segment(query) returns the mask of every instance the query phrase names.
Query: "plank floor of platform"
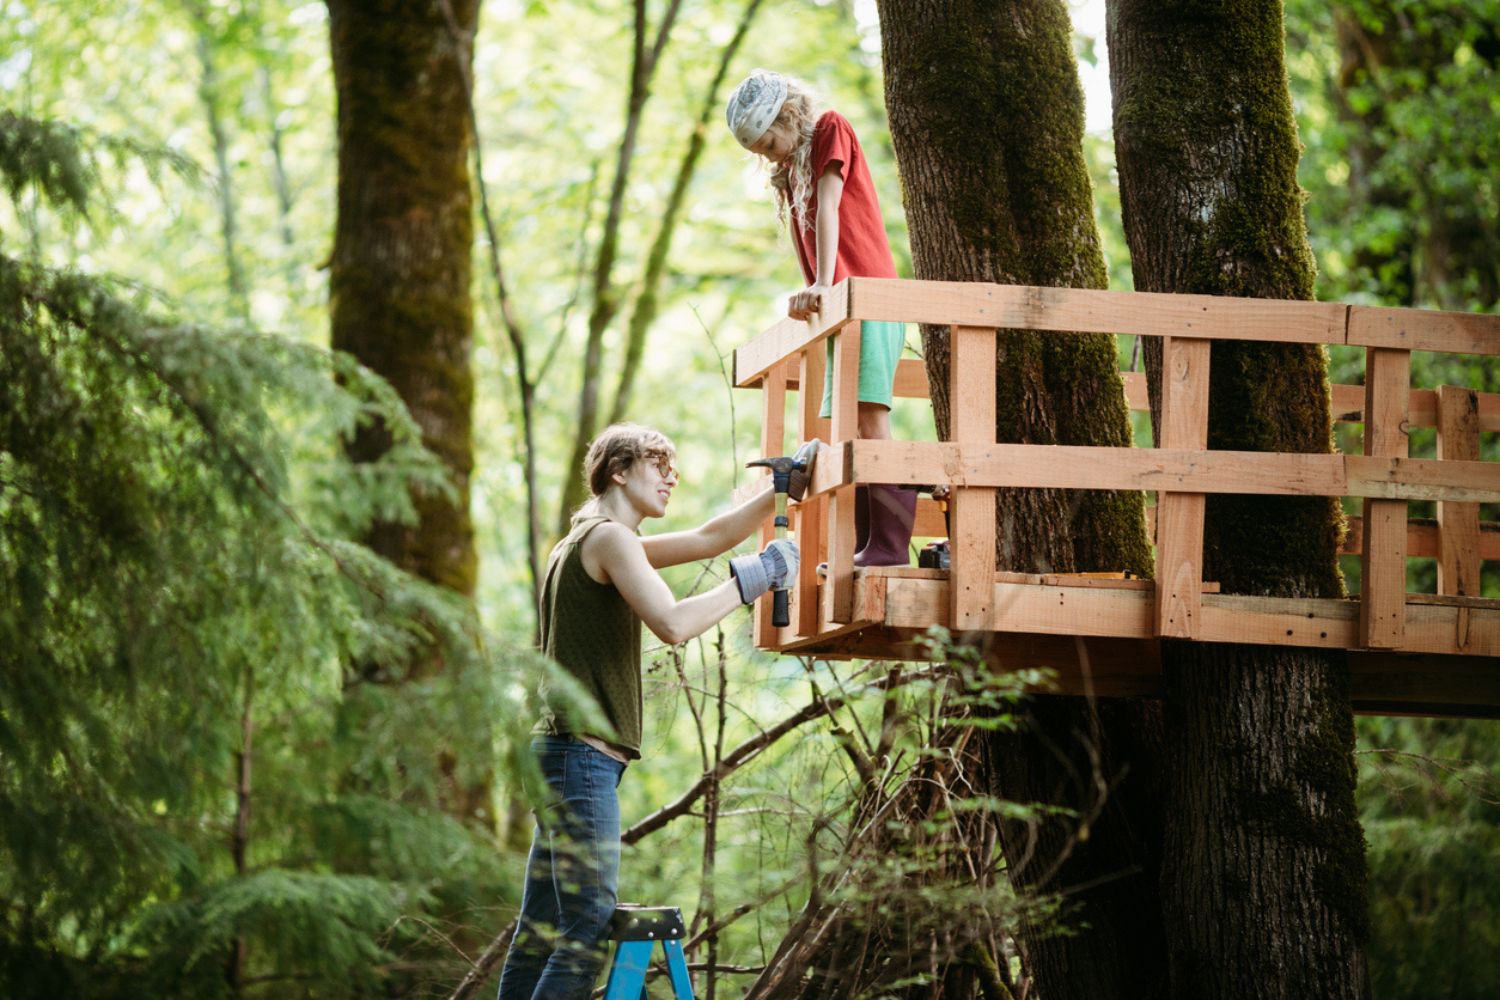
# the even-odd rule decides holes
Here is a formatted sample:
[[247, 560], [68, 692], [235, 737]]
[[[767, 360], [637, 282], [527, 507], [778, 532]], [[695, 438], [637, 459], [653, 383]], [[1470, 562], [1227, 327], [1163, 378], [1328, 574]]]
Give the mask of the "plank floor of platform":
[[[1266, 598], [1218, 594], [1216, 585], [1205, 584], [1198, 641], [1323, 648], [1348, 657], [1354, 710], [1364, 713], [1500, 717], [1500, 601], [1408, 594], [1404, 646], [1393, 650], [1358, 649], [1359, 600]], [[1161, 640], [1153, 634], [1154, 582], [998, 573], [994, 585], [995, 630], [965, 634], [963, 638], [982, 647], [991, 662], [1005, 669], [1046, 667], [1056, 673], [1056, 689], [1062, 693], [1144, 697], [1160, 696]], [[818, 635], [800, 636], [785, 628], [762, 638], [763, 648], [826, 659], [852, 658], [918, 660], [929, 658], [917, 641], [930, 625], [948, 626], [948, 571], [902, 567], [857, 569], [854, 575], [854, 613], [850, 623], [830, 623], [821, 594]]]

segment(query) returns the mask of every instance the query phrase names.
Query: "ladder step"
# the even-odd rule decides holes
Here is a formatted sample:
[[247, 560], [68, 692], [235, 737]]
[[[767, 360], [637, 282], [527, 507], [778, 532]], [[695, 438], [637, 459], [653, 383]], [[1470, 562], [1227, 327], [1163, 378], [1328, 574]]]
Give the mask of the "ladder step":
[[609, 928], [609, 938], [618, 942], [606, 986], [605, 1000], [646, 1000], [645, 980], [654, 946], [659, 941], [664, 952], [676, 1000], [695, 1000], [681, 939], [686, 930], [680, 910], [675, 907], [649, 907], [632, 904], [620, 904], [612, 916]]
[[676, 907], [650, 907], [637, 904], [618, 904], [609, 924], [609, 939], [617, 941], [646, 941], [683, 938], [686, 929], [680, 909]]

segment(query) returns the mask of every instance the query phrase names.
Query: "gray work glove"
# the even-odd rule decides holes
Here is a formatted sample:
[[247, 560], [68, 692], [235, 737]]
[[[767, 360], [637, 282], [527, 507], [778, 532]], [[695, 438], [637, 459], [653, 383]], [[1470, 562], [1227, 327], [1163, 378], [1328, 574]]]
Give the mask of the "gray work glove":
[[771, 589], [786, 589], [797, 573], [800, 560], [799, 551], [795, 543], [786, 539], [774, 539], [757, 555], [746, 555], [730, 559], [730, 571], [738, 586], [742, 603], [749, 604]]
[[791, 499], [799, 502], [803, 499], [810, 481], [817, 450], [823, 443], [818, 439], [814, 438], [803, 444], [793, 456], [796, 461], [803, 464], [803, 468], [793, 470], [790, 474], [788, 494]]

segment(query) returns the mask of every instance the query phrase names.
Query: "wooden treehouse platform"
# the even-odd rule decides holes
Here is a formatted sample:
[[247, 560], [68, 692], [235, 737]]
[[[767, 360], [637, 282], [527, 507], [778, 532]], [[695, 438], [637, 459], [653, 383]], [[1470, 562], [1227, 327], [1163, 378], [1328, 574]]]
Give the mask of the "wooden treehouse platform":
[[[1153, 696], [1159, 691], [1162, 638], [1347, 650], [1355, 709], [1362, 712], [1500, 717], [1500, 601], [1479, 598], [1481, 560], [1500, 559], [1500, 525], [1480, 520], [1480, 503], [1500, 503], [1500, 463], [1480, 462], [1479, 433], [1500, 430], [1500, 396], [1453, 386], [1411, 389], [1411, 351], [1500, 355], [1500, 316], [1259, 299], [857, 278], [835, 286], [824, 313], [811, 322], [783, 320], [735, 352], [735, 384], [763, 389], [763, 455], [788, 454], [787, 393], [795, 393], [795, 440], [824, 439], [806, 500], [790, 511], [803, 556], [788, 628], [772, 628], [768, 601], [756, 616], [755, 643], [763, 649], [822, 658], [923, 659], [919, 637], [933, 624], [964, 635], [1003, 669], [1051, 667], [1060, 691], [1108, 696]], [[998, 329], [1136, 334], [1163, 338], [1161, 448], [999, 445], [994, 441], [996, 337]], [[1334, 420], [1364, 424], [1363, 455], [1207, 451], [1210, 343], [1217, 339], [1360, 346], [1366, 351], [1366, 385], [1332, 387]], [[1361, 595], [1346, 599], [1295, 599], [1229, 595], [1202, 579], [1204, 503], [1207, 493], [1356, 497], [1363, 503], [1344, 550], [1361, 558]], [[995, 572], [996, 489], [1004, 487], [1153, 491], [1157, 581]], [[932, 442], [854, 440], [859, 334], [862, 319], [949, 326], [951, 439]], [[915, 537], [950, 537], [951, 569], [854, 568], [853, 487], [863, 483], [950, 486], [950, 532], [935, 501], [919, 502]], [[1438, 594], [1407, 593], [1406, 563], [1412, 556], [1437, 559]], [[896, 395], [927, 399], [929, 386], [921, 361], [902, 360]], [[818, 418], [827, 337], [835, 334], [832, 418]], [[1437, 428], [1437, 459], [1409, 458], [1409, 428]], [[1126, 372], [1123, 386], [1132, 409], [1147, 408], [1144, 376]], [[1437, 501], [1436, 522], [1408, 520], [1407, 501]]]

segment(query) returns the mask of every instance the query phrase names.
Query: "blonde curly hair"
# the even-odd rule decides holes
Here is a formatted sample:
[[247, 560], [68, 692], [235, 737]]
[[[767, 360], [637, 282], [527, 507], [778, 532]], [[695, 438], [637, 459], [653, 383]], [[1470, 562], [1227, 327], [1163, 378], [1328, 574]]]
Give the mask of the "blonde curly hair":
[[811, 175], [811, 153], [814, 130], [823, 111], [809, 87], [801, 81], [787, 76], [787, 97], [773, 124], [796, 134], [799, 138], [793, 154], [771, 170], [770, 184], [778, 193], [776, 198], [778, 222], [788, 226], [788, 210], [804, 231], [812, 226], [807, 212], [815, 183]]

